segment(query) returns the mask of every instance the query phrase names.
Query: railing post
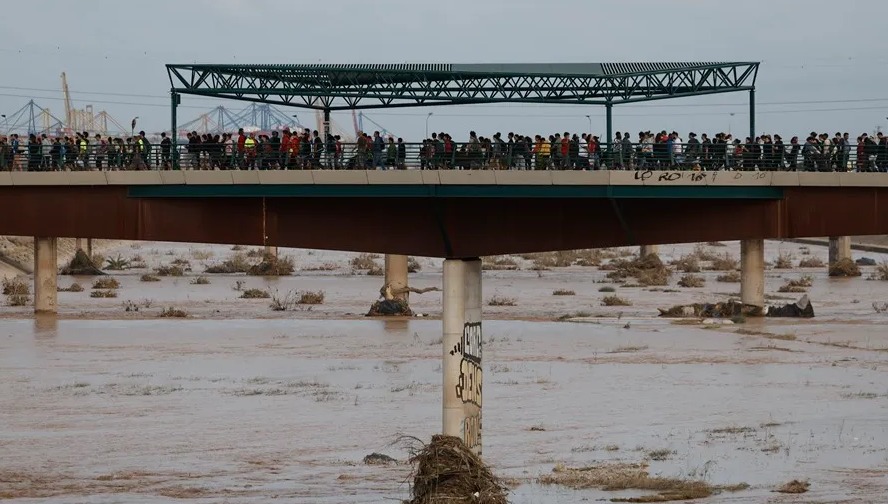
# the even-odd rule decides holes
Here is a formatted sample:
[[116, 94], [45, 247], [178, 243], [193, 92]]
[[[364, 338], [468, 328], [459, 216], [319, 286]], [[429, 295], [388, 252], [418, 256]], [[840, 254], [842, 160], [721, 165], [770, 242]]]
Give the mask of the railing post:
[[612, 143], [613, 139], [612, 124], [613, 123], [612, 112], [613, 105], [609, 100], [606, 104], [606, 140], [605, 138], [607, 149], [607, 165], [608, 169], [613, 169], [612, 162], [613, 153], [612, 152]]
[[755, 90], [753, 87], [749, 92], [749, 133], [750, 141], [754, 141], [756, 135], [755, 134]]
[[177, 106], [180, 101], [180, 95], [174, 91], [171, 91], [171, 154], [171, 169], [176, 169], [179, 167], [178, 160], [178, 153], [177, 142], [178, 138], [177, 131]]

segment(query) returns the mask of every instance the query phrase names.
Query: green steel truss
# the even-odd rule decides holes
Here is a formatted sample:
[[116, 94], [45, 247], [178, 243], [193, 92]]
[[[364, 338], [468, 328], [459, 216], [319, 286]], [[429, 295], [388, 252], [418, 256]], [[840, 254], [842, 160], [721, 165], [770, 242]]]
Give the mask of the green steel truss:
[[589, 105], [609, 105], [740, 91], [754, 91], [759, 62], [736, 62], [730, 63], [611, 63], [517, 64], [403, 64], [381, 65], [253, 65], [167, 64], [172, 94], [188, 94], [324, 110], [341, 110], [488, 103], [555, 103]]

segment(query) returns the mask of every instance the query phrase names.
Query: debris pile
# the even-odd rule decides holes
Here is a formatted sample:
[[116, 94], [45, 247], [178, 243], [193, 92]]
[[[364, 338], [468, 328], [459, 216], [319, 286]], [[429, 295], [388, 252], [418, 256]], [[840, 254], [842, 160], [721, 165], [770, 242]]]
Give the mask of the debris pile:
[[829, 266], [829, 277], [856, 277], [861, 276], [861, 271], [857, 264], [849, 258], [843, 258]]
[[792, 480], [779, 488], [775, 491], [780, 493], [795, 494], [799, 494], [807, 492], [810, 486], [810, 483], [806, 481]]
[[672, 274], [672, 270], [665, 266], [656, 254], [650, 254], [631, 260], [619, 259], [611, 261], [608, 265], [602, 267], [603, 270], [610, 270], [606, 277], [610, 279], [621, 281], [631, 277], [635, 279], [641, 286], [663, 286], [667, 285]]
[[814, 317], [814, 310], [806, 294], [796, 302], [780, 306], [767, 306], [763, 308], [751, 305], [747, 305], [735, 300], [717, 303], [698, 303], [690, 305], [677, 305], [667, 309], [658, 308], [661, 317], [682, 318], [730, 318], [740, 316], [761, 317], [759, 316], [774, 317], [809, 318]]
[[63, 275], [90, 276], [105, 275], [105, 273], [98, 269], [91, 259], [82, 249], [78, 249], [68, 265], [62, 268], [61, 273]]
[[473, 452], [458, 437], [441, 435], [435, 435], [430, 442], [414, 453], [410, 460], [414, 466], [411, 504], [451, 504], [466, 503], [489, 504], [507, 504], [507, 488]]
[[410, 308], [407, 301], [398, 299], [383, 299], [374, 302], [367, 314], [368, 317], [391, 316], [413, 316], [414, 314]]

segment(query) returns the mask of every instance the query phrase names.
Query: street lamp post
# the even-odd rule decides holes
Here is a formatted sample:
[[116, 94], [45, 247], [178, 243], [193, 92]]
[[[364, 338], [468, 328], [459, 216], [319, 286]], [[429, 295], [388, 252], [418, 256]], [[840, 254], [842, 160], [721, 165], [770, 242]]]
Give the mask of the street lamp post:
[[429, 112], [426, 119], [425, 128], [425, 138], [427, 139], [429, 138], [428, 127], [430, 117], [433, 115], [433, 112]]
[[591, 134], [592, 126], [592, 120], [590, 115], [585, 115], [589, 123], [589, 129], [586, 133]]
[[4, 122], [4, 131], [7, 135], [8, 133], [8, 123], [6, 114], [0, 114]]

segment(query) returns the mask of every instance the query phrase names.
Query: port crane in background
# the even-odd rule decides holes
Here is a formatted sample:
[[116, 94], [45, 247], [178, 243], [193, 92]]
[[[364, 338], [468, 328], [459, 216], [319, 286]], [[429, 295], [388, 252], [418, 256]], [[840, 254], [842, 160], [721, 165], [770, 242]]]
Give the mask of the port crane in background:
[[[98, 134], [107, 135], [111, 133], [126, 134], [130, 131], [119, 122], [105, 110], [95, 113], [93, 105], [87, 105], [82, 109], [74, 108], [65, 72], [61, 72], [61, 83], [65, 109], [65, 118], [61, 132], [68, 135], [78, 132], [86, 132], [91, 135]], [[109, 125], [114, 128], [109, 130]]]

